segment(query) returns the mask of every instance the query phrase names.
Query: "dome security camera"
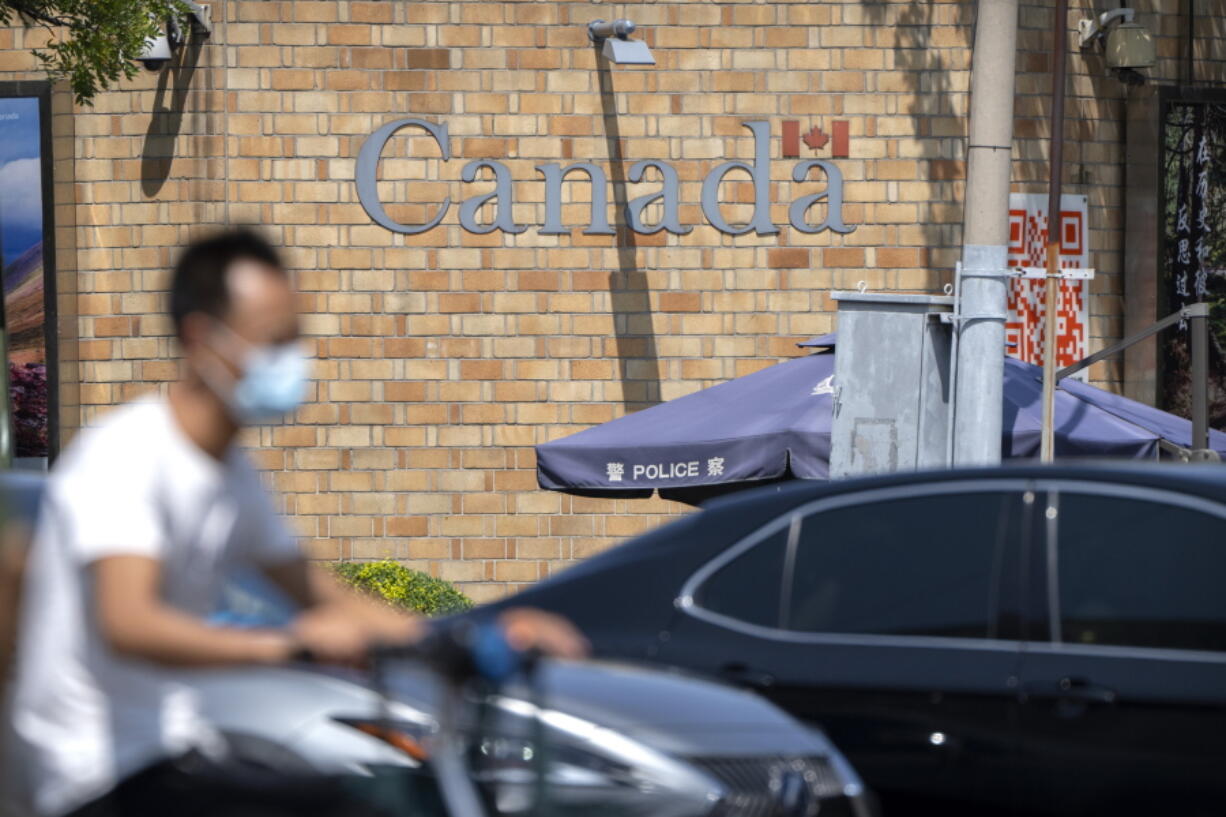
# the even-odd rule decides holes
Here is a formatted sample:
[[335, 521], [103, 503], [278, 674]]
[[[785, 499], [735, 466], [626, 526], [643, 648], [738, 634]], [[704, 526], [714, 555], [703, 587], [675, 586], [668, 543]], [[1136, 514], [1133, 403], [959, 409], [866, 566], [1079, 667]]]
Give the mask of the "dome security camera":
[[[174, 18], [167, 20], [162, 33], [158, 36], [147, 39], [144, 47], [137, 59], [148, 71], [157, 72], [164, 68], [173, 58], [173, 56], [186, 41], [186, 32]], [[209, 36], [207, 30], [204, 36]]]
[[168, 64], [172, 58], [173, 52], [169, 36], [163, 33], [163, 35], [146, 40], [145, 45], [137, 60], [142, 63], [146, 70], [153, 72], [158, 72]]

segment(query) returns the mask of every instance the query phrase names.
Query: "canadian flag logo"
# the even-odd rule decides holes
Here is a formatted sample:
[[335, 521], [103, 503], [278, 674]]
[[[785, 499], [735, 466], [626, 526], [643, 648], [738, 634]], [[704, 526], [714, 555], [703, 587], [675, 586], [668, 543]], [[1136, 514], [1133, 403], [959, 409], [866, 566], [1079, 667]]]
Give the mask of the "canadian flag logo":
[[829, 143], [832, 158], [850, 158], [850, 123], [846, 120], [832, 120], [829, 135], [824, 131], [820, 123], [811, 125], [805, 133], [801, 136], [801, 123], [797, 120], [784, 120], [782, 124], [782, 158], [799, 158], [801, 154], [801, 142], [815, 152], [822, 151]]

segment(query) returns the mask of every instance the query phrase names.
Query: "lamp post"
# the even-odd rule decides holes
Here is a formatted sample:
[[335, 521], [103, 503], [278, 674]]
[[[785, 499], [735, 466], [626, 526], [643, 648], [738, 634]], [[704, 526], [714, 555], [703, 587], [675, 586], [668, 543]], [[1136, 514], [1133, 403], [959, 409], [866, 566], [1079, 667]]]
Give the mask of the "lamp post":
[[1059, 302], [1061, 240], [1060, 209], [1062, 190], [1067, 48], [1068, 32], [1068, 0], [1057, 0], [1053, 30], [1053, 81], [1050, 147], [1051, 172], [1049, 185], [1047, 263], [1045, 302], [1041, 448], [1040, 457], [1042, 462], [1049, 463], [1054, 460], [1054, 401], [1056, 382], [1057, 311]]
[[1008, 206], [1011, 172], [1016, 46], [1019, 11], [1018, 0], [979, 0], [974, 45], [962, 259], [956, 328], [958, 332], [953, 427], [952, 463], [960, 465], [992, 465], [1000, 462], [1003, 413], [1003, 377], [1007, 291]]

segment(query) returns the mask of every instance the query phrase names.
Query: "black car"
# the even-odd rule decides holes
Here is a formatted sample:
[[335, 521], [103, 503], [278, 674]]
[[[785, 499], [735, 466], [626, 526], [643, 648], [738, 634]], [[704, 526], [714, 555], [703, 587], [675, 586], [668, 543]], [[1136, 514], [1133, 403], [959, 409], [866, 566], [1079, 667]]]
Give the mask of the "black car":
[[734, 496], [615, 548], [503, 602], [538, 606], [570, 616], [590, 635], [597, 653], [680, 666], [754, 687], [794, 714], [820, 724], [881, 797], [886, 817], [921, 814], [1226, 814], [1226, 467], [1080, 465], [935, 472], [826, 483], [791, 483]]

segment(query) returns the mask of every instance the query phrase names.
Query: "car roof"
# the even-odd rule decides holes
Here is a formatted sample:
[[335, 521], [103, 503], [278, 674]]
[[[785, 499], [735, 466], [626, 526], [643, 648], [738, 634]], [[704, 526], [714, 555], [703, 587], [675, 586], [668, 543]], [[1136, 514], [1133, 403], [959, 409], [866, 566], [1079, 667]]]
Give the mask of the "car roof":
[[902, 472], [829, 481], [800, 480], [776, 484], [721, 497], [704, 504], [703, 509], [714, 513], [743, 508], [748, 504], [756, 504], [769, 495], [785, 502], [790, 498], [798, 504], [809, 500], [873, 489], [947, 482], [978, 481], [998, 479], [1027, 480], [1068, 480], [1115, 483], [1195, 494], [1218, 500], [1226, 500], [1226, 465], [1215, 463], [1196, 464], [1122, 460], [1076, 460], [1044, 465], [1032, 462], [1008, 462], [1003, 465]]
[[709, 558], [713, 550], [721, 549], [760, 528], [767, 521], [820, 499], [890, 488], [961, 483], [957, 490], [961, 492], [969, 481], [980, 484], [993, 480], [1098, 482], [1200, 496], [1216, 502], [1226, 501], [1226, 465], [1084, 460], [1045, 465], [1034, 462], [1011, 462], [998, 466], [917, 471], [835, 480], [793, 480], [741, 491], [709, 501], [699, 510], [622, 541], [615, 546], [587, 558], [517, 594], [478, 608], [482, 614], [516, 604], [535, 604], [548, 607], [557, 592], [577, 587], [580, 594], [594, 593], [593, 586], [583, 583], [595, 579], [599, 587], [610, 570], [630, 571], [640, 587], [652, 581], [673, 582], [679, 574], [690, 575], [697, 564]]

